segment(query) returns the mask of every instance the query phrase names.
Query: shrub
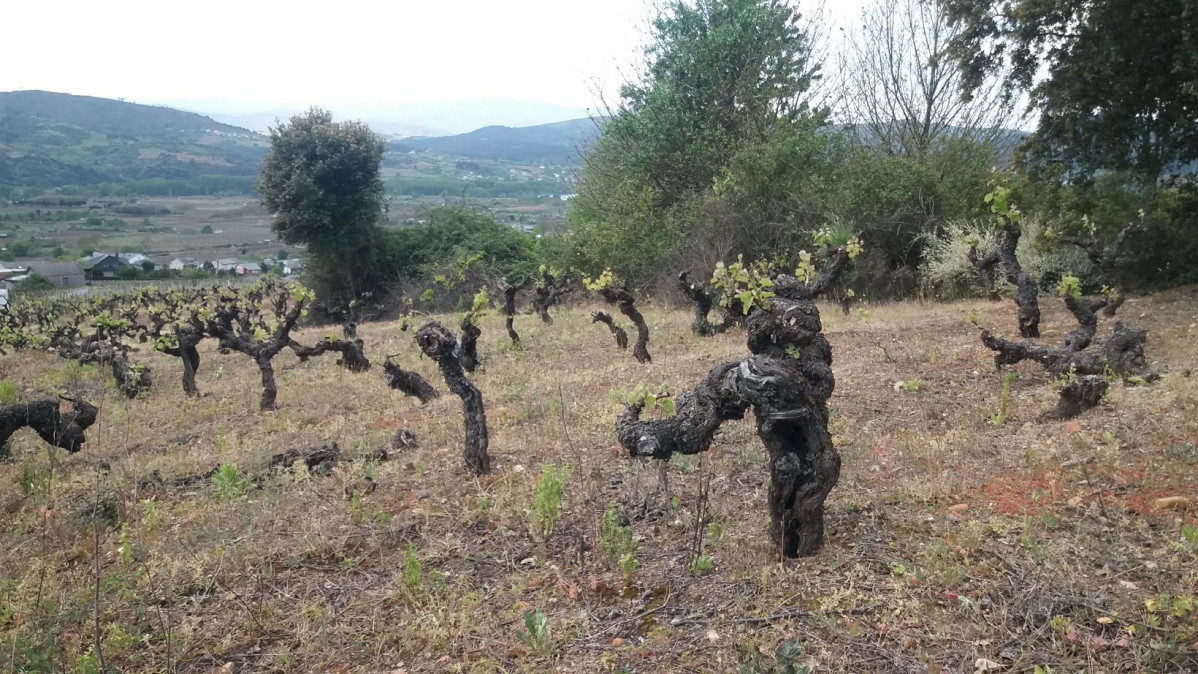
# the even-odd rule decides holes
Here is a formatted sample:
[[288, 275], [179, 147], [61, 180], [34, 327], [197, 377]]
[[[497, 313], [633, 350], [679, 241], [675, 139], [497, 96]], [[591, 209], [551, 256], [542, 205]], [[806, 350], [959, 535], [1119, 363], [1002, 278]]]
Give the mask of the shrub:
[[638, 547], [633, 535], [631, 528], [621, 524], [617, 504], [610, 502], [601, 517], [600, 528], [600, 551], [609, 562], [618, 566], [627, 573], [634, 571], [637, 566], [636, 560], [634, 555]]
[[532, 514], [531, 533], [538, 540], [545, 540], [551, 535], [560, 512], [560, 508], [564, 493], [564, 482], [569, 477], [570, 471], [569, 465], [544, 464], [542, 468], [542, 474], [537, 486]]
[[231, 463], [221, 463], [212, 477], [213, 483], [217, 486], [219, 495], [223, 499], [231, 499], [245, 494], [248, 488], [248, 480], [240, 474], [236, 466]]
[[[925, 256], [920, 268], [922, 288], [925, 294], [946, 300], [984, 296], [984, 291], [975, 269], [968, 259], [969, 239], [976, 236], [979, 256], [984, 256], [998, 245], [1000, 234], [986, 222], [970, 220], [950, 223], [938, 233], [929, 236]], [[1043, 224], [1035, 218], [1026, 217], [1020, 222], [1023, 231], [1017, 250], [1017, 255], [1024, 270], [1036, 280], [1042, 292], [1053, 292], [1065, 275], [1078, 277], [1083, 288], [1097, 290], [1102, 284], [1100, 273], [1079, 248], [1070, 245], [1046, 246], [1042, 239]], [[1014, 289], [1006, 280], [1000, 264], [995, 270], [995, 284], [1000, 292], [1010, 292]]]

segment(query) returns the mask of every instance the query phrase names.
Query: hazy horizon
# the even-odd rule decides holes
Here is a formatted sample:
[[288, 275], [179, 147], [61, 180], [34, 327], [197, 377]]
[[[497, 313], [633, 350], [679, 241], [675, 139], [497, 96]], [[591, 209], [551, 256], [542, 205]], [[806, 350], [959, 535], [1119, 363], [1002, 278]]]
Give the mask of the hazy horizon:
[[[10, 26], [54, 26], [55, 48], [47, 48], [45, 31], [15, 29], [0, 45], [0, 59], [21, 66], [0, 70], [0, 90], [42, 90], [160, 105], [223, 116], [293, 113], [318, 105], [340, 117], [422, 126], [455, 134], [489, 124], [528, 125], [581, 117], [598, 108], [601, 97], [613, 98], [646, 40], [646, 27], [654, 0], [613, 0], [602, 3], [562, 3], [549, 0], [497, 3], [480, 0], [381, 4], [347, 0], [333, 8], [308, 2], [238, 2], [219, 0], [199, 5], [131, 0], [114, 5], [83, 0], [56, 0], [45, 3], [18, 3], [5, 14]], [[857, 17], [862, 0], [833, 4], [826, 12], [829, 33]], [[477, 118], [448, 119], [445, 110], [473, 105], [507, 105], [504, 115], [482, 110]], [[803, 12], [816, 12], [817, 4], [797, 3]]]

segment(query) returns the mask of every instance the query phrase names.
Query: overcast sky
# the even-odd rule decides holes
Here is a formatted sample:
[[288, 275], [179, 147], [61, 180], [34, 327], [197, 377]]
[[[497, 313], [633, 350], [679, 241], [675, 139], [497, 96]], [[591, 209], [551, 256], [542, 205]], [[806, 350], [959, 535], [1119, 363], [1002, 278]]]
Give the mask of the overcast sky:
[[[180, 101], [221, 101], [246, 104], [242, 112], [282, 107], [317, 105], [334, 110], [382, 104], [503, 99], [551, 103], [583, 109], [595, 107], [595, 82], [611, 93], [619, 83], [619, 68], [630, 65], [644, 39], [650, 0], [398, 0], [392, 2], [281, 0], [209, 0], [201, 3], [176, 0], [6, 0], [3, 15], [6, 36], [0, 42], [0, 90], [37, 89], [153, 103]], [[856, 15], [863, 0], [830, 1], [829, 13], [838, 24]]]

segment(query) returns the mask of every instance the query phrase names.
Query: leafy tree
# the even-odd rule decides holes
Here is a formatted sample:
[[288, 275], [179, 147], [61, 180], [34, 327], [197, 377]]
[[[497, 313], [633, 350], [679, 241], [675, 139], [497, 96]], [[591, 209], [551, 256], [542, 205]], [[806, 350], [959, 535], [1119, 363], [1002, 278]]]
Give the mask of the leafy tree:
[[334, 122], [330, 112], [314, 108], [270, 130], [271, 147], [262, 164], [258, 188], [262, 204], [276, 216], [271, 226], [285, 244], [307, 244], [311, 259], [309, 272], [330, 296], [355, 297], [362, 292], [373, 290], [378, 281], [375, 255], [380, 231], [378, 225], [382, 212], [383, 185], [380, 176], [383, 142], [362, 121]]
[[[794, 8], [767, 0], [676, 0], [665, 5], [653, 20], [650, 38], [636, 80], [625, 85], [604, 126], [602, 138], [585, 153], [579, 193], [572, 206], [580, 261], [599, 270], [608, 265], [630, 281], [642, 281], [661, 271], [660, 264], [706, 220], [710, 209], [728, 204], [707, 204], [718, 182], [725, 178], [738, 153], [762, 154], [762, 146], [787, 149], [791, 139], [810, 139], [825, 116], [809, 104], [809, 91], [819, 76], [809, 33]], [[719, 235], [734, 239], [723, 247], [730, 249], [754, 240], [766, 243], [743, 225], [760, 218], [733, 209]], [[783, 163], [793, 165], [788, 154]]]
[[990, 73], [1009, 67], [1008, 93], [1026, 90], [1030, 95], [1030, 106], [1040, 112], [1038, 129], [1025, 147], [1030, 165], [1074, 182], [1107, 170], [1133, 172], [1149, 202], [1163, 173], [1180, 171], [1184, 164], [1198, 158], [1198, 126], [1194, 123], [1198, 100], [1198, 5], [1189, 0], [947, 0], [941, 4], [946, 16], [963, 27], [950, 46], [962, 70], [966, 91], [976, 91]]

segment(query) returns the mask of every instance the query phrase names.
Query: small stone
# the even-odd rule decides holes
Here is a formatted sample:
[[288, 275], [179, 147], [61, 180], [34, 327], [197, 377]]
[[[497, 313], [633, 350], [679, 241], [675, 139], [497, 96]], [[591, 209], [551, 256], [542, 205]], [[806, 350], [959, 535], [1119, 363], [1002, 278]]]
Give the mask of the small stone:
[[1154, 508], [1162, 510], [1184, 510], [1189, 508], [1191, 504], [1191, 499], [1187, 497], [1177, 496], [1159, 498], [1154, 501]]
[[719, 636], [717, 632], [713, 629], [709, 629], [706, 635], [709, 641], [714, 642], [719, 640]]
[[1002, 665], [996, 662], [983, 658], [978, 658], [975, 662], [975, 670], [978, 672], [996, 671], [1002, 669]]
[[531, 566], [535, 566], [535, 558], [529, 557], [520, 561], [521, 565]]
[[965, 503], [958, 503], [948, 508], [949, 512], [955, 515], [959, 516], [963, 514], [969, 507], [969, 505]]
[[1066, 433], [1073, 434], [1079, 433], [1081, 431], [1081, 427], [1079, 423], [1075, 421], [1068, 421], [1065, 425], [1065, 429]]
[[626, 639], [617, 637], [612, 640], [612, 645], [616, 647], [622, 646], [626, 643]]

